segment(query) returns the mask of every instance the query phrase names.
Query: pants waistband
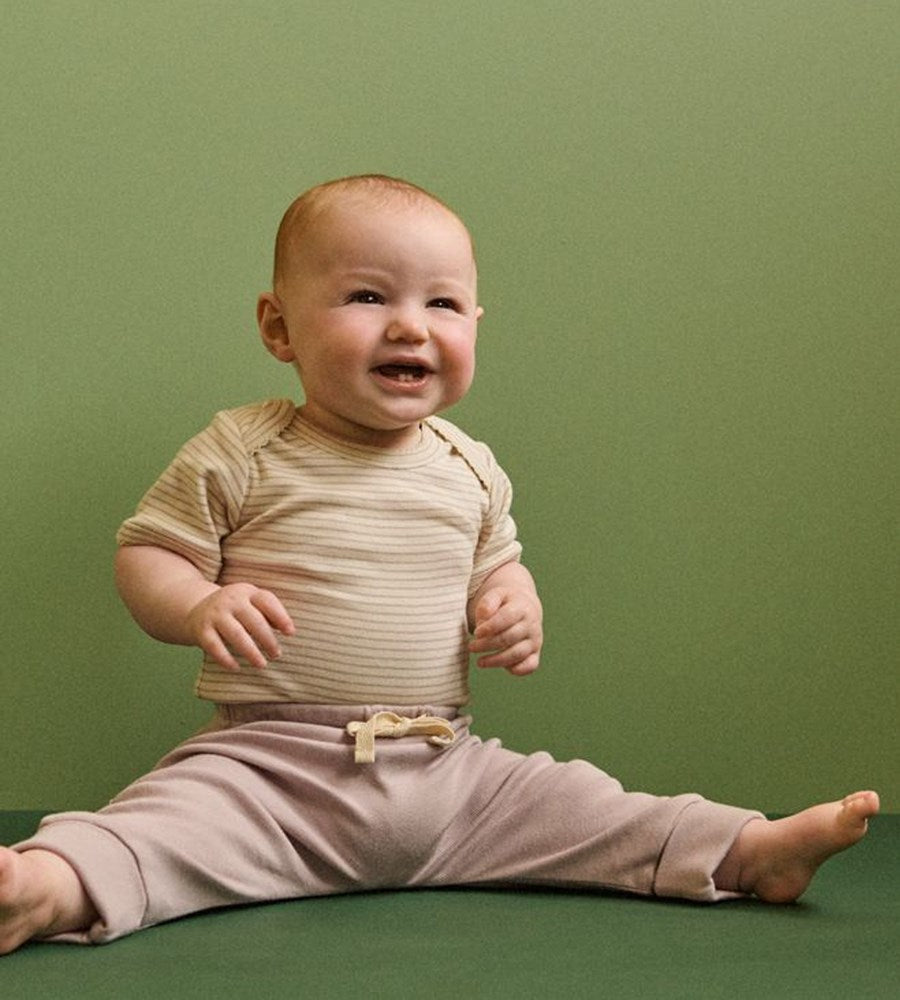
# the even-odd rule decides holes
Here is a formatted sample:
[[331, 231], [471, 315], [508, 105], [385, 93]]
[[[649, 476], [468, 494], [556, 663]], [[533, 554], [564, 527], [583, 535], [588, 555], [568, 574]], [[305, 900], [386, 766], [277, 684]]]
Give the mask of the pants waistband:
[[283, 721], [345, 728], [349, 722], [367, 721], [379, 713], [391, 712], [404, 717], [435, 716], [464, 725], [469, 721], [468, 716], [460, 716], [458, 708], [449, 706], [421, 705], [331, 705], [274, 702], [270, 703], [239, 703], [217, 704], [215, 717], [209, 728], [213, 729], [226, 728], [259, 721]]
[[313, 705], [290, 703], [218, 704], [216, 714], [204, 732], [227, 730], [249, 723], [276, 721], [339, 728], [355, 741], [355, 761], [362, 764], [374, 763], [375, 757], [375, 739], [382, 738], [425, 737], [430, 744], [443, 750], [454, 742], [459, 731], [465, 729], [470, 721], [469, 717], [459, 715], [456, 708], [447, 706]]

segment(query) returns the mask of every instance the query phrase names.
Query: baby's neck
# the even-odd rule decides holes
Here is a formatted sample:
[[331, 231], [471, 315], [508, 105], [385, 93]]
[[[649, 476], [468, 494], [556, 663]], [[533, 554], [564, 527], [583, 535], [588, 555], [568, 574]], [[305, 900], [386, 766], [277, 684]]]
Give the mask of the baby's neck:
[[417, 422], [397, 429], [384, 429], [370, 428], [347, 421], [338, 422], [333, 420], [323, 419], [317, 411], [304, 404], [297, 409], [302, 420], [320, 432], [344, 444], [353, 445], [382, 450], [386, 452], [399, 453], [416, 451], [423, 442], [423, 423]]

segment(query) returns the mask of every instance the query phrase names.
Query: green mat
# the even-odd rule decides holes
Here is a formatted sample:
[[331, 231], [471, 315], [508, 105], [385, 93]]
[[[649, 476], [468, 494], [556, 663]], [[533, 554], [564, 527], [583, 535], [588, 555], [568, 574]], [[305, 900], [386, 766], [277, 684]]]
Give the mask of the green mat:
[[[864, 843], [827, 864], [802, 902], [779, 908], [744, 900], [713, 906], [639, 899], [607, 893], [473, 890], [386, 892], [287, 902], [206, 913], [151, 929], [103, 947], [33, 944], [0, 960], [0, 995], [4, 1000], [116, 998], [321, 998], [342, 997], [441, 998], [456, 995], [475, 998], [633, 997], [638, 998], [892, 998], [900, 995], [900, 910], [897, 887], [900, 858], [900, 816], [877, 817]], [[40, 813], [0, 813], [0, 841], [10, 842], [31, 832]]]

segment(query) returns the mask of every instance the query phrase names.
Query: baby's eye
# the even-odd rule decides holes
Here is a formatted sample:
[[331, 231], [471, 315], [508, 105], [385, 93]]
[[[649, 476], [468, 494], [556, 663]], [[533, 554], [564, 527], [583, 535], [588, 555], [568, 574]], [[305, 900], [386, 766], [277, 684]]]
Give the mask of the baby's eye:
[[348, 302], [352, 302], [366, 304], [379, 304], [384, 301], [382, 296], [378, 293], [368, 289], [362, 289], [352, 292], [348, 297]]
[[427, 305], [432, 308], [448, 309], [454, 311], [459, 311], [459, 307], [457, 302], [450, 298], [437, 298], [430, 301]]

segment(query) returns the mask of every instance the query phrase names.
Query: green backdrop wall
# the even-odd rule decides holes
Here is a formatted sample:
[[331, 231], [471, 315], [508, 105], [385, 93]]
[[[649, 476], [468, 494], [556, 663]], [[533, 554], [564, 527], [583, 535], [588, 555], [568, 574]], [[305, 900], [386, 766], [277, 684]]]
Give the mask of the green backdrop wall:
[[548, 635], [542, 671], [526, 681], [491, 672], [474, 678], [477, 728], [519, 748], [590, 757], [634, 787], [660, 792], [696, 791], [777, 812], [870, 784], [898, 809], [897, 399], [900, 6], [885, 2], [470, 2], [97, 2], [37, 0], [5, 10], [2, 48], [3, 284], [0, 733], [4, 753], [0, 808], [95, 807], [207, 717], [191, 691], [197, 655], [144, 638], [116, 600], [110, 575], [114, 531], [178, 446], [220, 408], [296, 391], [290, 370], [274, 363], [255, 338], [254, 298], [268, 283], [271, 241], [282, 210], [296, 193], [319, 180], [366, 170], [400, 174], [437, 191], [468, 220], [478, 245], [483, 306], [478, 382], [453, 416], [475, 436], [488, 438], [516, 484], [515, 516], [545, 601]]

